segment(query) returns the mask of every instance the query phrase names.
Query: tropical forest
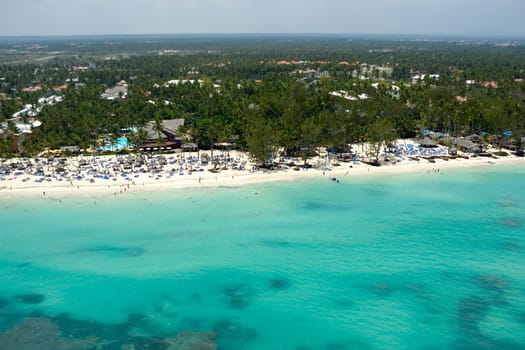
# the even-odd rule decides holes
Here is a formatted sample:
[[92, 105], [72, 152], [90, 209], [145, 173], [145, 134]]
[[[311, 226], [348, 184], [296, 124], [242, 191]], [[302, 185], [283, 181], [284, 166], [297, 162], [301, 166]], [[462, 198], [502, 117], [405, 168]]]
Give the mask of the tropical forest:
[[[0, 38], [0, 157], [31, 156], [47, 150], [74, 146], [83, 151], [99, 149], [102, 143], [126, 136], [133, 146], [149, 141], [144, 129], [149, 123], [158, 129], [164, 120], [184, 119], [178, 133], [182, 144], [191, 143], [202, 149], [211, 149], [222, 143], [247, 152], [263, 162], [277, 153], [298, 154], [314, 152], [319, 147], [342, 151], [350, 143], [388, 144], [396, 139], [420, 137], [429, 131], [439, 135], [459, 137], [475, 134], [499, 146], [514, 149], [522, 155], [525, 131], [525, 48], [520, 41], [375, 37], [284, 35], [252, 35], [210, 36], [189, 35], [185, 36], [152, 36]], [[446, 144], [447, 138], [438, 141]]]

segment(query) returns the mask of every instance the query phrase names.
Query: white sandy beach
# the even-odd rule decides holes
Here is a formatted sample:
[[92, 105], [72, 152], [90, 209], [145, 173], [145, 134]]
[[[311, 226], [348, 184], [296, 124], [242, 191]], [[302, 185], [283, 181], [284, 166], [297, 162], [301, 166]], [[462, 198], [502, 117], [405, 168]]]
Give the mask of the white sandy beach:
[[[197, 159], [197, 153], [185, 153], [184, 157], [179, 153], [163, 155], [173, 162], [154, 172], [142, 171], [120, 172], [116, 171], [105, 177], [89, 175], [85, 171], [77, 170], [76, 175], [67, 177], [33, 175], [27, 172], [4, 176], [0, 182], [0, 197], [9, 197], [23, 195], [57, 198], [68, 195], [86, 195], [100, 193], [119, 195], [134, 191], [175, 189], [173, 188], [236, 186], [273, 181], [291, 181], [305, 178], [324, 177], [333, 181], [351, 181], [351, 176], [373, 176], [379, 174], [387, 175], [396, 173], [442, 171], [447, 169], [459, 167], [498, 166], [516, 164], [525, 164], [525, 159], [511, 155], [504, 157], [476, 157], [448, 159], [435, 159], [433, 163], [423, 158], [418, 161], [409, 159], [399, 160], [388, 165], [372, 166], [362, 162], [338, 162], [327, 165], [324, 157], [316, 157], [307, 162], [314, 166], [310, 168], [301, 168], [302, 160], [294, 159], [296, 166], [283, 165], [280, 169], [271, 171], [263, 169], [256, 170], [246, 154], [231, 150], [228, 157], [244, 163], [244, 170], [223, 167], [217, 172], [211, 172], [212, 165], [199, 166], [199, 172], [191, 165], [181, 165], [177, 160], [190, 157]], [[98, 162], [111, 161], [116, 156], [102, 156], [96, 158]], [[78, 164], [80, 157], [69, 159], [72, 164]]]

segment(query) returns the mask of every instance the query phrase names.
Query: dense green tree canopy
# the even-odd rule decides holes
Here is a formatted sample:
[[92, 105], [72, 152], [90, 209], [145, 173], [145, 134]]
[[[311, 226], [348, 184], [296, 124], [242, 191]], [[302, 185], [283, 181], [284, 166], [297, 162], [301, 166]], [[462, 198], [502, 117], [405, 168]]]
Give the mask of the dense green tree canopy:
[[[0, 44], [4, 53], [0, 59], [0, 122], [5, 130], [0, 145], [1, 153], [7, 155], [17, 149], [12, 146], [16, 131], [10, 118], [26, 104], [36, 104], [40, 96], [64, 95], [64, 102], [44, 107], [38, 116], [43, 125], [33, 129], [33, 133], [25, 138], [24, 149], [32, 152], [66, 145], [95, 146], [102, 136], [118, 137], [125, 129], [143, 127], [147, 122], [175, 118], [185, 118], [185, 129], [201, 147], [213, 149], [215, 143], [235, 142], [237, 146], [248, 150], [263, 163], [281, 149], [288, 154], [300, 154], [320, 146], [341, 149], [348, 143], [368, 141], [379, 146], [396, 137], [413, 137], [422, 130], [429, 129], [453, 135], [465, 135], [482, 132], [498, 135], [510, 130], [517, 143], [525, 133], [525, 48], [516, 44], [505, 47], [489, 43], [426, 42], [367, 40], [347, 40], [343, 38], [273, 38], [231, 39], [217, 38], [213, 40], [190, 40], [147, 42], [121, 41], [111, 45], [101, 42], [88, 42], [73, 48], [68, 42], [50, 42], [40, 52], [13, 50], [11, 44]], [[125, 99], [105, 100], [100, 95], [121, 80], [126, 80], [129, 92]], [[417, 75], [426, 75], [426, 79], [412, 80]], [[132, 136], [139, 140], [145, 138], [142, 134]], [[439, 78], [429, 78], [429, 74], [438, 74]], [[178, 79], [179, 83], [165, 84]], [[56, 52], [51, 59], [48, 52]]]

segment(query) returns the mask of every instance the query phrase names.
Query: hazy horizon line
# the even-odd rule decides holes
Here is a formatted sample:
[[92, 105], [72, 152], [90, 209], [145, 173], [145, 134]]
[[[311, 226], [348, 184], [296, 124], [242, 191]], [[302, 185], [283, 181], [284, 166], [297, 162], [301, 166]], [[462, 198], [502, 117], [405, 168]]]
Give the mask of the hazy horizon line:
[[461, 39], [492, 40], [496, 39], [501, 40], [525, 40], [525, 35], [499, 34], [441, 34], [437, 33], [433, 34], [411, 33], [368, 33], [320, 32], [232, 32], [214, 33], [196, 32], [194, 33], [116, 33], [94, 34], [28, 34], [4, 35], [0, 34], [0, 39], [31, 38], [76, 38], [89, 37], [93, 38], [114, 37], [212, 37], [257, 36], [261, 37], [282, 36], [313, 37], [340, 37], [379, 38], [389, 37], [392, 38], [428, 38], [445, 40], [448, 39]]

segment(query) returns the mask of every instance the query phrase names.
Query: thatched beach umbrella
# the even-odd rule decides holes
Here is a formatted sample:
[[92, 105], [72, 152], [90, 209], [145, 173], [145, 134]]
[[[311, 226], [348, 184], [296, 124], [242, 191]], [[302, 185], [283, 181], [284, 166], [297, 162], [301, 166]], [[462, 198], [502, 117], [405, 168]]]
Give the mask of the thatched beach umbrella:
[[201, 162], [204, 163], [208, 163], [210, 161], [210, 157], [207, 153], [203, 153], [202, 155], [201, 153], [200, 159], [201, 157]]

